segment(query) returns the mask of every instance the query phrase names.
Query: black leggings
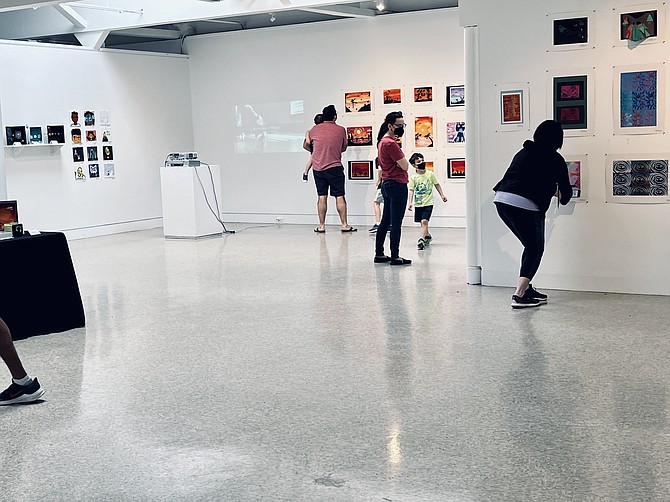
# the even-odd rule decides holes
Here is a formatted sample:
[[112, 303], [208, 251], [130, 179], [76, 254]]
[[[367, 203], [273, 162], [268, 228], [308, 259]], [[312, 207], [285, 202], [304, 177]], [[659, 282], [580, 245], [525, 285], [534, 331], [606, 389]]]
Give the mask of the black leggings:
[[406, 183], [402, 183], [392, 180], [382, 182], [381, 189], [384, 200], [384, 204], [382, 216], [376, 235], [376, 243], [375, 248], [376, 256], [384, 256], [384, 245], [387, 232], [390, 226], [390, 246], [391, 258], [395, 259], [399, 257], [399, 249], [401, 234], [401, 228], [403, 219], [406, 209], [408, 197], [408, 189]]
[[544, 252], [545, 228], [545, 214], [539, 211], [534, 211], [523, 209], [498, 202], [495, 202], [498, 214], [502, 220], [513, 233], [520, 241], [524, 247], [524, 249], [521, 260], [520, 277], [524, 277], [532, 280], [538, 269]]

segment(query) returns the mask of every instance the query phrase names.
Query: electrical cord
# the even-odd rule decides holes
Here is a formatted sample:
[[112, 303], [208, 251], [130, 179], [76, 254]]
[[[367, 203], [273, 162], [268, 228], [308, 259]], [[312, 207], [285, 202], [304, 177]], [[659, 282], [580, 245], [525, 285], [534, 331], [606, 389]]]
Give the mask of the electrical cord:
[[197, 169], [195, 169], [196, 176], [198, 180], [200, 185], [207, 205], [209, 209], [212, 213], [216, 219], [221, 225], [223, 229], [223, 234], [233, 234], [237, 233], [233, 230], [228, 230], [220, 217], [220, 210], [218, 200], [216, 193], [216, 189], [210, 164], [201, 161], [200, 163], [206, 166], [210, 175], [211, 182], [213, 191], [216, 208], [216, 213], [211, 205], [206, 193], [204, 185], [200, 177]]

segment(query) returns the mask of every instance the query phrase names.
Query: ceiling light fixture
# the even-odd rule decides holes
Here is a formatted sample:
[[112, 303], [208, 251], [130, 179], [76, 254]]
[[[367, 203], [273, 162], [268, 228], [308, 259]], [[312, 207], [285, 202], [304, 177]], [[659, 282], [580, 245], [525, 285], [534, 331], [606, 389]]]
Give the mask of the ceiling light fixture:
[[274, 13], [270, 13], [270, 22], [273, 23], [276, 21], [276, 18]]
[[382, 11], [385, 9], [385, 6], [382, 0], [377, 0], [376, 2], [376, 6], [377, 10], [381, 12]]

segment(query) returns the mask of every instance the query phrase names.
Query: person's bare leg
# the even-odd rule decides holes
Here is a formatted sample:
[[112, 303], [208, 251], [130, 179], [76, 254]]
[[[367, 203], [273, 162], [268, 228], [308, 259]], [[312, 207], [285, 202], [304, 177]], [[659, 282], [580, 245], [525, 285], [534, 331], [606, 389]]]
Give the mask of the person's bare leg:
[[518, 284], [515, 293], [514, 293], [516, 296], [523, 297], [525, 293], [529, 286], [531, 279], [524, 277], [520, 277], [518, 281]]
[[27, 374], [23, 366], [17, 353], [8, 327], [4, 321], [0, 318], [0, 356], [7, 366], [13, 378], [17, 380], [24, 378]]
[[373, 208], [375, 220], [375, 224], [377, 224], [378, 225], [381, 221], [381, 203], [377, 202], [373, 202]]
[[317, 209], [319, 221], [319, 229], [325, 230], [325, 223], [327, 211], [327, 196], [319, 196], [317, 203]]
[[425, 238], [428, 234], [429, 233], [428, 228], [429, 221], [427, 220], [421, 220], [421, 238]]
[[346, 200], [344, 196], [337, 196], [336, 199], [336, 204], [337, 210], [341, 219], [342, 229], [348, 229], [349, 227], [347, 220], [347, 207]]

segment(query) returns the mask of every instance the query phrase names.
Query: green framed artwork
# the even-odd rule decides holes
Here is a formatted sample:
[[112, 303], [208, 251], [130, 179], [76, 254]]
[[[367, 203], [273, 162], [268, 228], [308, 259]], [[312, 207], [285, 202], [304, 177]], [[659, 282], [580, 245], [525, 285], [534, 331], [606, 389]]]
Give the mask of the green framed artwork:
[[587, 129], [588, 118], [587, 95], [587, 75], [579, 75], [577, 76], [553, 77], [553, 118], [561, 124], [564, 129]]

